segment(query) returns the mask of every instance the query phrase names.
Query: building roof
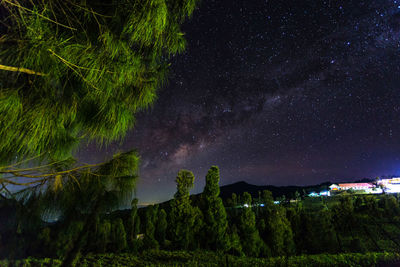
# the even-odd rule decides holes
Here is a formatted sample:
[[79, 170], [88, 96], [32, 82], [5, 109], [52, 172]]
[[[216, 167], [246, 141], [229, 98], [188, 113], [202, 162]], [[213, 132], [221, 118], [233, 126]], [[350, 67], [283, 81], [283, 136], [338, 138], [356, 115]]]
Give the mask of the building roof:
[[372, 187], [372, 184], [368, 183], [342, 183], [344, 184], [339, 184], [340, 187]]

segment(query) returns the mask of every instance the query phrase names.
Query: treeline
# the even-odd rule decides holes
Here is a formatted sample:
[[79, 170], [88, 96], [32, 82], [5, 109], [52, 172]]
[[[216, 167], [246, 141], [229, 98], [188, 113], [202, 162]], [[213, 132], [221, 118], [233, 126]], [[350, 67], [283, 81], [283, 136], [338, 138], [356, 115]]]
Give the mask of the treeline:
[[[213, 165], [206, 175], [206, 183], [202, 195], [194, 201], [190, 199], [190, 191], [194, 183], [194, 174], [186, 170], [180, 170], [176, 178], [177, 190], [172, 201], [162, 206], [156, 205], [141, 209], [137, 209], [137, 199], [132, 200], [132, 207], [129, 214], [124, 216], [120, 213], [96, 215], [95, 222], [82, 246], [82, 253], [138, 253], [145, 250], [210, 250], [238, 256], [244, 255], [254, 257], [270, 257], [328, 253], [363, 253], [369, 251], [400, 251], [400, 215], [399, 200], [391, 195], [383, 195], [379, 197], [369, 195], [349, 196], [316, 199], [311, 202], [301, 201], [298, 194], [296, 202], [280, 198], [280, 204], [275, 204], [271, 192], [264, 190], [254, 200], [248, 192], [238, 196], [234, 194], [224, 204], [219, 195], [219, 168]], [[31, 256], [40, 257], [61, 258], [74, 246], [73, 242], [83, 229], [84, 222], [78, 218], [74, 221], [66, 223], [62, 221], [44, 224], [39, 216], [31, 216], [17, 223], [13, 229], [1, 233], [0, 252], [2, 257], [15, 258]], [[34, 203], [25, 204], [25, 209]]]

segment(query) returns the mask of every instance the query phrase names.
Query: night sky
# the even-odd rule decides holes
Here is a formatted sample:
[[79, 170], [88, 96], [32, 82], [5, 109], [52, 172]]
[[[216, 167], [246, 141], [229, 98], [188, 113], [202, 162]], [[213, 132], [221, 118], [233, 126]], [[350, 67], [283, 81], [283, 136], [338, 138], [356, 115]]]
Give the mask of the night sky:
[[141, 156], [141, 169], [137, 192], [140, 203], [158, 202], [170, 199], [175, 191], [175, 176], [181, 168], [192, 170], [196, 177], [193, 193], [202, 192], [207, 170], [212, 164], [220, 167], [222, 185], [242, 180], [259, 185], [304, 185], [324, 182], [350, 181], [384, 175], [400, 174], [400, 21], [400, 0], [356, 1], [323, 1], [317, 0], [295, 1], [278, 1], [202, 0], [192, 19], [183, 26], [188, 41], [186, 53], [173, 57], [168, 84], [159, 91], [159, 97], [152, 108], [138, 114], [136, 126], [122, 142], [99, 149], [93, 144], [81, 146], [78, 157], [87, 162], [97, 162], [110, 158], [114, 152], [137, 148]]

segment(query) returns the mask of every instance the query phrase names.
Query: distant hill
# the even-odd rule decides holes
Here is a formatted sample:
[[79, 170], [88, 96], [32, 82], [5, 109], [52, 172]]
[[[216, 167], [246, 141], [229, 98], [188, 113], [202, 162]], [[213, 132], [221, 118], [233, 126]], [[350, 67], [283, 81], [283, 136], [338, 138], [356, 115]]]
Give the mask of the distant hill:
[[[253, 198], [258, 198], [258, 192], [262, 192], [263, 190], [267, 190], [271, 191], [274, 198], [280, 197], [284, 195], [288, 198], [292, 198], [295, 194], [296, 191], [300, 193], [301, 197], [313, 191], [319, 192], [324, 190], [328, 190], [330, 185], [333, 183], [327, 182], [316, 185], [306, 186], [276, 186], [268, 185], [262, 186], [250, 184], [244, 181], [240, 181], [229, 185], [220, 186], [220, 197], [225, 201], [232, 196], [232, 192], [238, 195], [242, 195], [245, 191], [251, 194]], [[190, 196], [193, 203], [197, 203], [200, 199], [202, 193], [194, 194]], [[163, 208], [168, 208], [168, 203], [172, 200], [169, 200], [158, 204]]]
[[314, 191], [318, 191], [327, 190], [332, 183], [330, 182], [326, 182], [321, 184], [308, 186], [274, 186], [270, 185], [262, 186], [255, 185], [243, 181], [223, 186], [220, 187], [220, 194], [221, 198], [225, 200], [231, 197], [232, 193], [239, 195], [242, 195], [245, 191], [251, 194], [253, 198], [258, 197], [258, 192], [260, 191], [267, 190], [271, 191], [274, 198], [280, 197], [284, 195], [289, 198], [294, 196], [296, 191], [300, 193], [300, 195], [304, 195], [304, 192], [308, 194], [309, 192]]

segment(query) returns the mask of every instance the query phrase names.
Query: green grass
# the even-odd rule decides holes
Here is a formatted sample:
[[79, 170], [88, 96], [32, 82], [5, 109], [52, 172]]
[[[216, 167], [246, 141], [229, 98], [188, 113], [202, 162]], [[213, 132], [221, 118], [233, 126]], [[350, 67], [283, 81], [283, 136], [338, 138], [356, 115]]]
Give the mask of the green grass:
[[[119, 254], [95, 254], [83, 256], [79, 261], [78, 266], [85, 266], [89, 267], [100, 266], [202, 266], [292, 266], [371, 266], [375, 266], [379, 263], [387, 263], [400, 261], [400, 254], [384, 252], [382, 253], [367, 253], [363, 254], [357, 253], [333, 254], [304, 255], [291, 257], [259, 258], [241, 257], [229, 255], [225, 255], [207, 251], [193, 251], [189, 252], [183, 251], [146, 251], [138, 255], [125, 253]], [[59, 260], [47, 259], [35, 259], [29, 258], [24, 260], [8, 261], [6, 260], [0, 261], [0, 266], [9, 267], [14, 266], [23, 267], [38, 266], [59, 266], [61, 262]]]

